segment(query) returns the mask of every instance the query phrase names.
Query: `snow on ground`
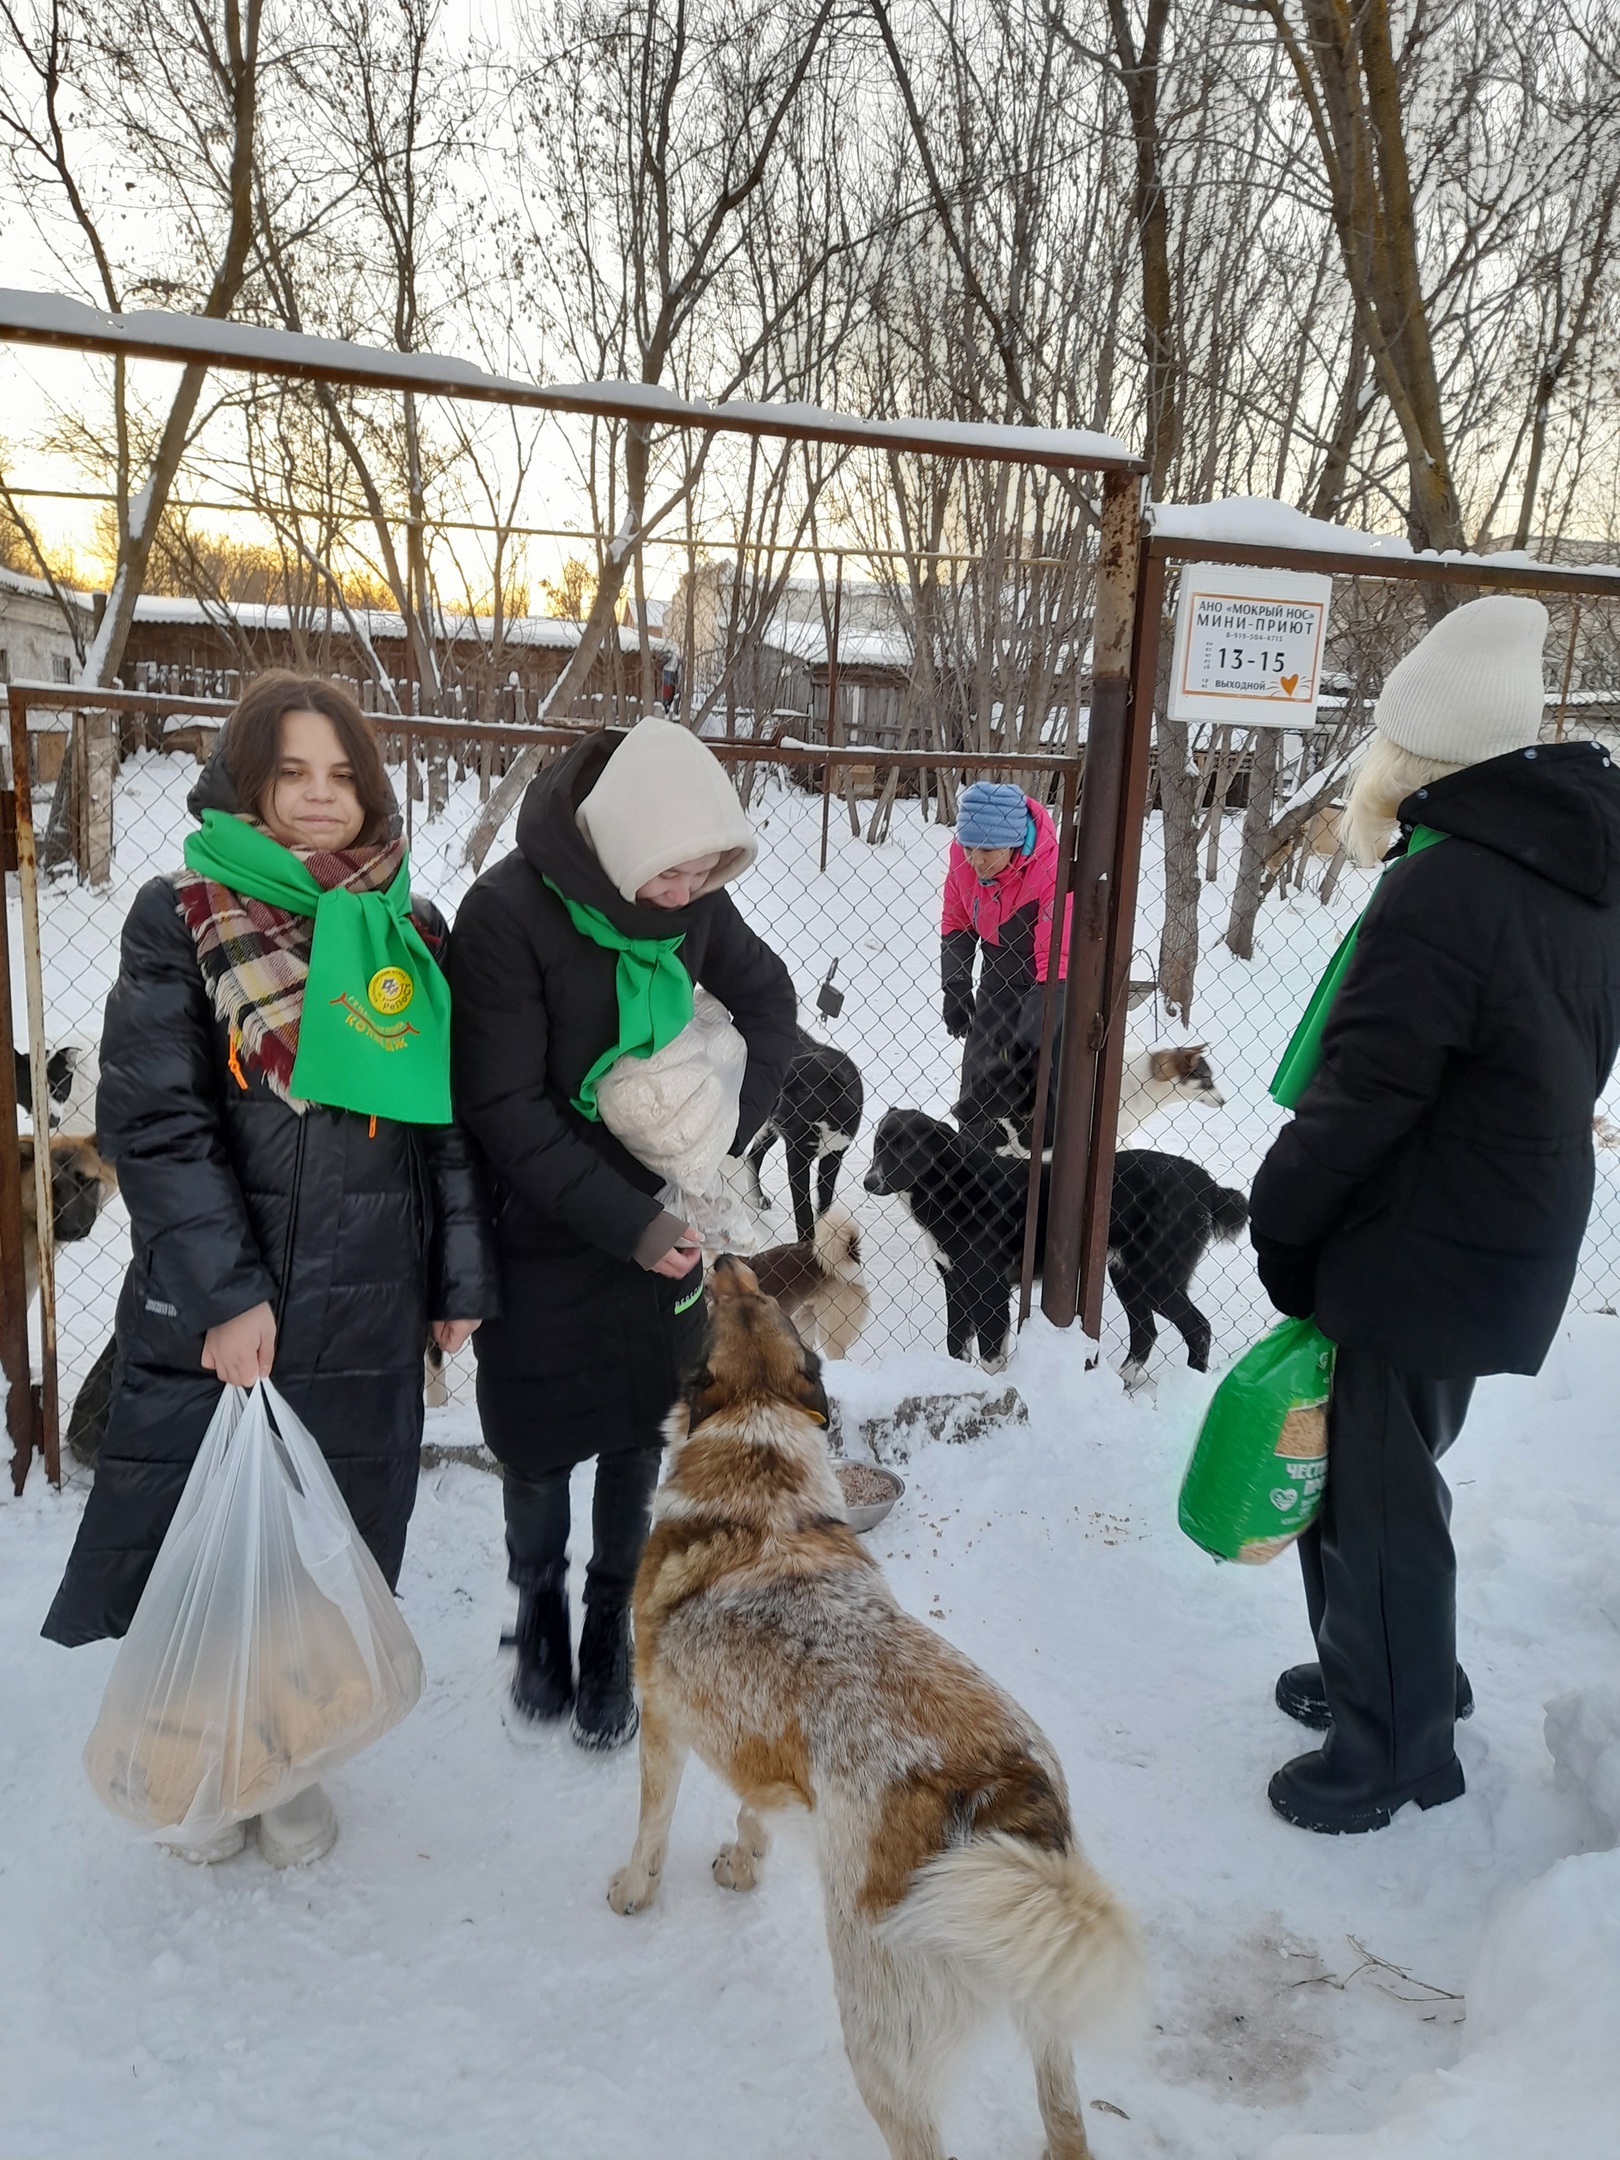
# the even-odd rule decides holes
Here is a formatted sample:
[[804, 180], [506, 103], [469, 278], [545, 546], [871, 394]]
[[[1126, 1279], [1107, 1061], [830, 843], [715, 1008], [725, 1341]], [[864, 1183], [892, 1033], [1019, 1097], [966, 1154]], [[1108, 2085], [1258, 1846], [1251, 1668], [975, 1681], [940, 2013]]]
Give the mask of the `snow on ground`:
[[[1144, 1918], [1156, 1975], [1151, 2034], [1139, 2056], [1081, 2064], [1098, 2160], [1418, 2160], [1461, 2140], [1472, 2160], [1607, 2160], [1613, 2150], [1612, 2030], [1620, 2008], [1620, 1857], [1590, 1852], [1615, 1834], [1581, 1785], [1620, 1733], [1602, 1720], [1620, 1626], [1620, 1474], [1611, 1437], [1620, 1323], [1579, 1317], [1550, 1378], [1487, 1382], [1454, 1465], [1463, 1644], [1480, 1707], [1458, 1738], [1470, 1785], [1463, 1801], [1363, 1839], [1317, 1840], [1270, 1816], [1264, 1780], [1306, 1741], [1269, 1702], [1276, 1670], [1308, 1649], [1294, 1566], [1218, 1568], [1176, 1531], [1174, 1493], [1207, 1383], [1171, 1373], [1155, 1406], [1126, 1402], [1107, 1371], [1084, 1372], [1078, 1342], [1035, 1325], [1010, 1368], [1032, 1418], [970, 1446], [927, 1445], [907, 1465], [908, 1494], [873, 1540], [901, 1594], [1029, 1705], [1064, 1757], [1081, 1837]], [[425, 1474], [400, 1593], [430, 1672], [424, 1703], [399, 1730], [332, 1780], [344, 1833], [327, 1863], [278, 1877], [253, 1854], [200, 1873], [139, 1842], [98, 1807], [78, 1765], [114, 1646], [65, 1652], [36, 1639], [83, 1497], [33, 1483], [0, 1517], [0, 2148], [7, 2160], [440, 2156], [606, 2160], [882, 2156], [842, 2059], [807, 1829], [789, 1825], [751, 1899], [722, 1893], [707, 1870], [729, 1823], [724, 1793], [695, 1769], [677, 1814], [661, 1907], [633, 1921], [613, 1916], [603, 1893], [634, 1832], [635, 1757], [586, 1758], [564, 1737], [519, 1750], [503, 1734], [497, 1637], [506, 1612], [497, 1481], [466, 1466]], [[965, 2065], [947, 2126], [956, 2160], [1035, 2160], [1041, 2144], [1029, 2075], [1008, 2033], [997, 2033]], [[845, 1378], [852, 1410], [960, 1380], [960, 1370], [921, 1352]], [[1543, 1704], [1577, 1690], [1593, 1704], [1561, 1784], [1543, 1736]]]
[[[1174, 1493], [1209, 1384], [1161, 1354], [1157, 1400], [1124, 1401], [1109, 1370], [1084, 1371], [1082, 1343], [1033, 1325], [1008, 1371], [1032, 1417], [969, 1447], [925, 1446], [906, 1468], [909, 1493], [874, 1541], [902, 1595], [1018, 1695], [1049, 1730], [1068, 1768], [1081, 1836], [1143, 1916], [1157, 1974], [1151, 2033], [1137, 2057], [1082, 2064], [1098, 2160], [1419, 2160], [1452, 2147], [1477, 2160], [1611, 2160], [1617, 2110], [1610, 2063], [1620, 1986], [1620, 1726], [1620, 1475], [1609, 1430], [1620, 1377], [1620, 1324], [1579, 1311], [1540, 1379], [1486, 1382], [1453, 1466], [1463, 1642], [1480, 1709], [1458, 1738], [1471, 1789], [1463, 1801], [1362, 1840], [1314, 1840], [1269, 1815], [1265, 1778], [1308, 1740], [1270, 1705], [1275, 1671], [1308, 1651], [1295, 1568], [1218, 1569], [1178, 1534]], [[278, 1877], [253, 1855], [199, 1874], [135, 1840], [97, 1806], [78, 1766], [114, 1646], [64, 1653], [36, 1637], [84, 1498], [81, 1484], [0, 1504], [0, 2160], [486, 2155], [488, 2160], [707, 2160], [713, 2152], [881, 2160], [841, 2054], [807, 1830], [789, 1827], [750, 1900], [719, 1892], [706, 1865], [729, 1824], [724, 1793], [695, 1769], [677, 1815], [662, 1907], [632, 1922], [611, 1915], [603, 1893], [635, 1826], [634, 1758], [587, 1759], [563, 1737], [519, 1751], [501, 1728], [503, 1587], [498, 1484], [457, 1464], [425, 1473], [400, 1593], [430, 1672], [424, 1703], [399, 1731], [332, 1780], [344, 1834], [327, 1863]], [[873, 1114], [897, 1100], [944, 1108], [955, 1058], [936, 1021], [935, 903], [945, 835], [900, 803], [891, 844], [870, 851], [833, 806], [829, 876], [816, 874], [820, 802], [770, 787], [758, 803], [767, 853], [738, 898], [788, 956], [807, 1008], [831, 958], [850, 1001], [824, 1032], [856, 1052]], [[1236, 824], [1221, 885], [1209, 888], [1198, 1016], [1230, 1107], [1178, 1106], [1141, 1135], [1245, 1186], [1278, 1118], [1264, 1085], [1306, 992], [1367, 891], [1351, 877], [1330, 909], [1307, 897], [1267, 905], [1256, 961], [1239, 964], [1217, 944]], [[55, 888], [44, 917], [52, 1039], [95, 1037], [123, 911], [140, 879], [178, 861], [187, 770], [161, 758], [132, 760], [120, 782], [116, 879], [105, 895]], [[862, 1217], [883, 1322], [836, 1384], [856, 1415], [965, 1378], [941, 1357], [938, 1289], [897, 1209], [861, 1194], [858, 1146], [842, 1187]], [[1034, 2160], [1041, 2143], [1027, 2067], [1005, 2033], [965, 2063], [948, 2135], [956, 2160]], [[115, 1207], [63, 1270], [68, 1392], [105, 1336], [128, 1227]], [[1266, 1317], [1242, 1250], [1216, 1248], [1197, 1288], [1229, 1356]], [[447, 819], [416, 831], [416, 883], [453, 907], [473, 789], [458, 783]], [[1598, 1210], [1575, 1302], [1608, 1305], [1620, 1201], [1614, 1154], [1601, 1153]], [[1156, 836], [1150, 835], [1141, 946], [1153, 949]], [[440, 1441], [476, 1433], [461, 1404], [431, 1419]]]

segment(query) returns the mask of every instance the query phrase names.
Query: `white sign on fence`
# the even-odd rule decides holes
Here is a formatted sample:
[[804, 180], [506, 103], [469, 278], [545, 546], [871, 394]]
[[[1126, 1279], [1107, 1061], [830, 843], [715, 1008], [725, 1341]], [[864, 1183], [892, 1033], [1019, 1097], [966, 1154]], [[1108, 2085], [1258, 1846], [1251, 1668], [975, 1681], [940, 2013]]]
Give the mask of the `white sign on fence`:
[[1168, 713], [1172, 721], [1306, 729], [1314, 726], [1332, 583], [1331, 577], [1237, 566], [1189, 564], [1182, 569]]

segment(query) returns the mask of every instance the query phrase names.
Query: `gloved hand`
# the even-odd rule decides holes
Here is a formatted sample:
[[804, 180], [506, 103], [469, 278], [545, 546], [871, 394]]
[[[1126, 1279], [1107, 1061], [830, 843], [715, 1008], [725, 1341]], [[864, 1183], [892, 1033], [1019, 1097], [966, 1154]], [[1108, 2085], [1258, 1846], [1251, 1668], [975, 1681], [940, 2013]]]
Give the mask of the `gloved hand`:
[[1045, 984], [1035, 984], [1027, 992], [1022, 1003], [1014, 1039], [1021, 1048], [1032, 1053], [1039, 1051], [1046, 989]]
[[1320, 1248], [1287, 1245], [1263, 1236], [1251, 1227], [1251, 1242], [1255, 1250], [1257, 1271], [1265, 1291], [1278, 1312], [1289, 1317], [1308, 1318], [1314, 1315], [1316, 1304], [1316, 1280]]
[[941, 944], [941, 980], [943, 996], [943, 1021], [948, 1033], [959, 1040], [967, 1035], [975, 1013], [974, 970], [978, 947], [977, 937], [970, 929], [943, 934]]
[[946, 992], [943, 1003], [943, 1019], [946, 1030], [954, 1038], [959, 1040], [966, 1037], [974, 1015], [975, 1003], [972, 993], [953, 989]]

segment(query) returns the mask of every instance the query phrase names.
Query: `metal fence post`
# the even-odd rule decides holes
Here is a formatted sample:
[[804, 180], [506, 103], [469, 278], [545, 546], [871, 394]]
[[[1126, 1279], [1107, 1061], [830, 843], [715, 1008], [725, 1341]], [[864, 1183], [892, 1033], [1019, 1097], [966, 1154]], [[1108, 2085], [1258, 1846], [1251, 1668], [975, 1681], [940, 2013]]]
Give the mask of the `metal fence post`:
[[31, 1118], [34, 1130], [34, 1181], [41, 1318], [41, 1401], [38, 1437], [50, 1483], [60, 1485], [55, 1288], [55, 1252], [49, 1136], [48, 1053], [45, 1028], [36, 841], [32, 808], [26, 693], [15, 685], [7, 693], [27, 1017], [30, 1050]]
[[[1058, 1085], [1042, 1301], [1043, 1313], [1060, 1328], [1071, 1325], [1079, 1308], [1082, 1251], [1086, 1248], [1087, 1186], [1099, 1059], [1106, 1036], [1106, 962], [1123, 791], [1140, 529], [1141, 480], [1112, 472], [1104, 477], [1101, 533], [1093, 621], [1093, 679], [1073, 878], [1073, 918]], [[1091, 1302], [1100, 1309], [1100, 1284]]]
[[[8, 1384], [5, 1427], [12, 1444], [11, 1467], [14, 1493], [21, 1494], [36, 1443], [34, 1409], [27, 1325], [27, 1297], [23, 1247], [23, 1204], [20, 1150], [13, 1144], [0, 1148], [0, 1368]], [[5, 873], [15, 869], [14, 793], [8, 788], [0, 792], [0, 1133], [16, 1136], [17, 1111], [11, 995], [9, 908], [5, 893]]]
[[1164, 562], [1145, 559], [1139, 568], [1122, 791], [1117, 821], [1110, 920], [1104, 974], [1105, 1030], [1097, 1067], [1095, 1105], [1088, 1162], [1079, 1284], [1079, 1313], [1084, 1332], [1095, 1338], [1100, 1333], [1127, 1015], [1127, 1000], [1148, 786], [1165, 577]]

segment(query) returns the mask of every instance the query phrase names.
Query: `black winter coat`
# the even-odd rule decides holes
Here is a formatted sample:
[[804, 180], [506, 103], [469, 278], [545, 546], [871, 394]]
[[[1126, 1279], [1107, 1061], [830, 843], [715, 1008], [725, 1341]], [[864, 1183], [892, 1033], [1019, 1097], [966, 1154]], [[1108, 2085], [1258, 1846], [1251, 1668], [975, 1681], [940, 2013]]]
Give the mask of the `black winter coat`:
[[[171, 881], [158, 877], [140, 890], [124, 926], [120, 970], [106, 1008], [97, 1110], [100, 1149], [115, 1163], [131, 1220], [133, 1255], [118, 1304], [113, 1399], [94, 1484], [65, 1575], [42, 1632], [68, 1646], [125, 1633], [222, 1391], [200, 1362], [205, 1331], [267, 1301], [277, 1316], [273, 1381], [318, 1440], [357, 1525], [391, 1586], [397, 1581], [417, 1485], [423, 1417], [423, 1352], [432, 1319], [485, 1317], [495, 1309], [495, 1270], [482, 1172], [462, 1130], [398, 1124], [313, 1105], [300, 1117], [249, 1070], [245, 1089], [229, 1072], [229, 1030], [214, 1012]], [[443, 918], [418, 902], [412, 912], [428, 944], [443, 953]], [[193, 807], [233, 800], [194, 791]]]
[[1443, 778], [1401, 804], [1402, 826], [1424, 824], [1452, 836], [1391, 868], [1363, 918], [1354, 959], [1325, 1028], [1322, 1065], [1261, 1167], [1251, 1195], [1251, 1225], [1263, 1276], [1280, 1304], [1315, 1314], [1328, 1336], [1422, 1375], [1447, 1378], [1537, 1370], [1556, 1332], [1572, 1282], [1593, 1192], [1592, 1114], [1620, 1043], [1620, 775], [1597, 745], [1575, 744], [1517, 751]]
[[660, 1215], [659, 1178], [571, 1103], [588, 1069], [618, 1037], [615, 955], [582, 936], [543, 876], [632, 936], [685, 936], [679, 955], [693, 977], [727, 1006], [748, 1047], [736, 1147], [751, 1139], [771, 1112], [797, 1043], [795, 991], [785, 966], [748, 927], [725, 890], [704, 895], [681, 911], [628, 904], [608, 879], [575, 822], [575, 811], [624, 736], [610, 729], [586, 738], [531, 784], [518, 818], [517, 850], [480, 876], [461, 904], [452, 956], [454, 1076], [458, 1108], [486, 1158], [494, 1188], [503, 1316], [475, 1336], [484, 1437], [500, 1460], [535, 1476], [605, 1452], [657, 1446], [683, 1371], [698, 1358], [702, 1336], [701, 1277], [667, 1280], [636, 1263], [634, 1250]]

